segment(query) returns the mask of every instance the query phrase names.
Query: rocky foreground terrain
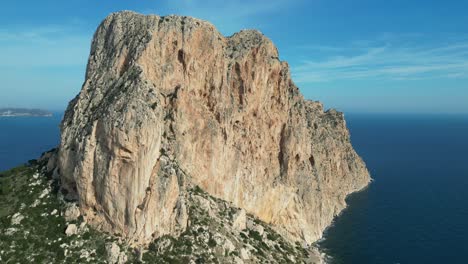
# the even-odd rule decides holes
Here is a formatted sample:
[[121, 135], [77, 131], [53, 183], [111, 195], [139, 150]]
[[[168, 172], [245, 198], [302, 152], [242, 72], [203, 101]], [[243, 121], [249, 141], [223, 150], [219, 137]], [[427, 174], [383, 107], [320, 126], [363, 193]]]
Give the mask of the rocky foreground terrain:
[[163, 236], [155, 240], [146, 247], [130, 247], [121, 236], [115, 236], [97, 231], [94, 227], [88, 225], [74, 202], [66, 201], [59, 189], [58, 180], [51, 177], [39, 163], [21, 167], [0, 174], [0, 263], [279, 263], [322, 263], [324, 256], [315, 248], [304, 248], [298, 243], [291, 243], [269, 227], [269, 225], [224, 201], [211, 196], [196, 186], [187, 189], [188, 217], [189, 226], [179, 237]]
[[[39, 199], [35, 215], [28, 217], [21, 210], [37, 203], [31, 196], [2, 219], [3, 236], [13, 243], [2, 257], [7, 259], [11, 251], [27, 246], [24, 241], [34, 232], [24, 228], [17, 230], [16, 224], [28, 224], [30, 218], [43, 217], [55, 219], [57, 235], [48, 238], [42, 246], [46, 252], [48, 243], [61, 252], [56, 260], [82, 259], [115, 263], [128, 261], [169, 262], [267, 263], [300, 262], [321, 263], [322, 257], [311, 244], [321, 238], [323, 231], [346, 206], [346, 196], [365, 187], [371, 181], [365, 165], [352, 147], [343, 114], [334, 110], [324, 111], [322, 103], [305, 100], [291, 79], [288, 64], [280, 60], [277, 49], [267, 37], [255, 30], [245, 30], [225, 38], [210, 23], [190, 17], [142, 15], [131, 12], [113, 13], [103, 21], [94, 35], [84, 84], [80, 93], [70, 102], [61, 125], [61, 142], [58, 149], [45, 155], [40, 162], [44, 167], [18, 169], [25, 185], [30, 187], [38, 169], [56, 181], [56, 198], [44, 203], [41, 199], [50, 198], [49, 193]], [[36, 252], [52, 262], [54, 256]], [[80, 217], [66, 222], [67, 214]], [[44, 192], [53, 181], [42, 186]], [[61, 201], [72, 201], [73, 205]]]

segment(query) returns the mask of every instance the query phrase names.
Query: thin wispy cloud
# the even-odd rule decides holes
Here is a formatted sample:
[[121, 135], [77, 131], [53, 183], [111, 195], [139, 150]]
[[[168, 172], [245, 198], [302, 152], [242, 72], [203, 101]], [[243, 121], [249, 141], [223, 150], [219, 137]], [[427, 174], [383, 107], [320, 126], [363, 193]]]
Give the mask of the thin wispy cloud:
[[293, 67], [293, 74], [297, 83], [304, 83], [323, 82], [339, 80], [364, 79], [413, 80], [419, 80], [435, 78], [468, 78], [468, 41], [462, 40], [452, 43], [429, 47], [419, 44], [403, 43], [391, 43], [377, 44], [372, 41], [366, 41], [360, 42], [374, 45], [353, 44], [346, 48], [320, 47], [309, 46], [311, 53], [317, 54], [322, 52], [327, 54], [320, 59], [304, 59]]
[[0, 56], [2, 59], [0, 62], [0, 67], [4, 68], [19, 67], [47, 67], [80, 66], [86, 64], [86, 60], [89, 50], [91, 33], [86, 33], [74, 28], [73, 25], [44, 25], [32, 27], [18, 27], [0, 28]]

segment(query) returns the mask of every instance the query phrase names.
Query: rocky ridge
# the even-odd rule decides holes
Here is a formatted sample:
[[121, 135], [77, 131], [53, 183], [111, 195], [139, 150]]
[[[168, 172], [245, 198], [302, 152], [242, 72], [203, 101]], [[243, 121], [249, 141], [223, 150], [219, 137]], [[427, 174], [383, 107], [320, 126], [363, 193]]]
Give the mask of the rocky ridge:
[[167, 235], [179, 236], [191, 228], [188, 192], [191, 186], [197, 186], [210, 195], [228, 202], [269, 225], [289, 241], [310, 244], [320, 238], [323, 231], [346, 205], [345, 196], [364, 187], [371, 181], [366, 166], [353, 149], [343, 115], [335, 110], [324, 111], [322, 104], [304, 99], [291, 79], [288, 64], [280, 61], [278, 51], [271, 41], [258, 31], [248, 29], [225, 38], [208, 22], [188, 17], [172, 16], [165, 17], [140, 15], [132, 12], [113, 13], [104, 20], [95, 33], [83, 88], [77, 97], [70, 102], [61, 126], [62, 135], [58, 154], [50, 158], [49, 169], [54, 170], [68, 199], [77, 199], [84, 220], [95, 228], [121, 236], [133, 246], [146, 245]]

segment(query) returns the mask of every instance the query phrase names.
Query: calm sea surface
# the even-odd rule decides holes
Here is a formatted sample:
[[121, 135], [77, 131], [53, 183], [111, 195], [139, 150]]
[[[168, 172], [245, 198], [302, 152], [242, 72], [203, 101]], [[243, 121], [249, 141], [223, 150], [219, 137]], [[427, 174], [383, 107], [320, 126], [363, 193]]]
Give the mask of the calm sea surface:
[[25, 163], [29, 160], [38, 158], [42, 153], [51, 149], [58, 145], [60, 137], [59, 124], [62, 117], [62, 113], [53, 113], [53, 117], [0, 117], [0, 171], [8, 169]]
[[365, 161], [375, 181], [365, 190], [350, 196], [348, 200], [349, 206], [326, 233], [321, 245], [334, 259], [333, 263], [468, 263], [468, 174], [468, 117], [458, 116], [348, 115], [347, 119], [355, 148]]
[[[333, 259], [333, 263], [467, 263], [468, 243], [468, 116], [394, 115], [364, 115], [350, 114], [345, 117], [351, 131], [353, 145], [366, 162], [374, 181], [366, 190], [352, 195], [348, 199], [349, 206], [327, 231], [320, 245]], [[19, 165], [30, 159], [36, 158], [43, 152], [56, 146], [59, 141], [59, 123], [62, 115], [56, 113], [52, 118], [32, 118], [28, 117], [8, 118], [0, 118], [0, 171]]]

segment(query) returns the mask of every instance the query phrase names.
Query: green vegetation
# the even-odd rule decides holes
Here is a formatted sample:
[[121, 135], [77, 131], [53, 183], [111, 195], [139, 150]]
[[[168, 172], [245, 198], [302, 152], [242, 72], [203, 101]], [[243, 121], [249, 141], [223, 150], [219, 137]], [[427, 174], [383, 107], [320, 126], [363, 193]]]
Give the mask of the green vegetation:
[[254, 239], [258, 241], [262, 241], [262, 237], [258, 232], [253, 230], [249, 230], [249, 236]]
[[208, 246], [213, 248], [214, 247], [217, 245], [216, 241], [212, 238], [210, 238], [208, 242]]
[[[65, 231], [67, 224], [61, 215], [65, 203], [61, 197], [57, 185], [53, 180], [38, 172], [39, 168], [36, 164], [20, 167], [1, 173], [0, 182], [0, 263], [82, 263], [87, 259], [93, 263], [105, 263], [105, 244], [113, 240], [87, 227], [83, 228], [83, 232], [79, 235], [65, 236]], [[74, 223], [80, 225], [79, 221]]]
[[[59, 191], [58, 185], [51, 177], [41, 173], [40, 165], [33, 161], [27, 166], [19, 167], [0, 174], [0, 263], [106, 263], [106, 244], [117, 241], [112, 237], [96, 231], [82, 223], [82, 218], [71, 223], [67, 223], [62, 215], [67, 204]], [[148, 263], [188, 263], [192, 260], [196, 263], [232, 263], [248, 254], [250, 260], [261, 263], [292, 263], [307, 256], [307, 252], [298, 245], [293, 245], [286, 241], [266, 224], [250, 215], [247, 216], [251, 225], [264, 227], [261, 229], [247, 229], [240, 232], [232, 228], [232, 221], [240, 209], [222, 200], [210, 196], [196, 185], [187, 191], [186, 196], [188, 208], [189, 225], [177, 238], [166, 235], [158, 238], [144, 252], [142, 260]], [[120, 245], [128, 257], [128, 263], [135, 263], [138, 258], [136, 253], [123, 244]], [[77, 235], [65, 236], [67, 224], [77, 224], [79, 231]]]

